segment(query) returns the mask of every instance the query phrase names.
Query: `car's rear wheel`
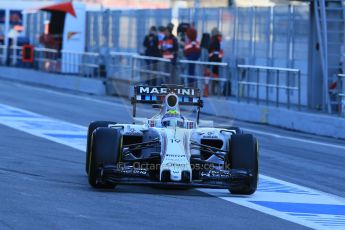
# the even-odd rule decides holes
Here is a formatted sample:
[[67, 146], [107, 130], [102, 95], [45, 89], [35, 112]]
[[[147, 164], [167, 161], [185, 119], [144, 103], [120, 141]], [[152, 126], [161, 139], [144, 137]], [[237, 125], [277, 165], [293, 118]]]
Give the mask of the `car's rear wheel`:
[[99, 175], [100, 174], [99, 169], [102, 165], [109, 164], [116, 164], [120, 160], [121, 146], [121, 132], [119, 129], [109, 128], [105, 128], [101, 127], [96, 129], [93, 133], [91, 143], [90, 159], [88, 179], [91, 186], [95, 188], [111, 188], [115, 187], [115, 184], [105, 182], [100, 180]]
[[90, 147], [91, 145], [91, 140], [93, 131], [97, 128], [102, 127], [108, 127], [110, 123], [111, 124], [116, 124], [116, 122], [106, 121], [94, 121], [89, 124], [87, 138], [86, 156], [85, 165], [85, 169], [87, 174], [88, 174], [89, 168], [90, 153], [91, 149]]
[[231, 136], [230, 145], [230, 150], [227, 156], [227, 161], [230, 162], [230, 169], [242, 169], [249, 170], [252, 174], [252, 176], [248, 182], [242, 186], [230, 188], [229, 191], [233, 194], [239, 194], [248, 195], [252, 194], [256, 191], [257, 187], [258, 179], [258, 143], [256, 139], [250, 134], [237, 134]]

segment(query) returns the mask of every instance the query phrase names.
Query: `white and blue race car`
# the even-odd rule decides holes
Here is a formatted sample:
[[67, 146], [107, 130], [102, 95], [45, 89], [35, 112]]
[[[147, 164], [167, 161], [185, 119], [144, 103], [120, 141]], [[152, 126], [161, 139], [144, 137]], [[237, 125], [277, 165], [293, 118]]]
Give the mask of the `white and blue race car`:
[[[203, 122], [199, 120], [199, 114], [203, 104], [200, 95], [200, 89], [188, 88], [175, 85], [163, 85], [158, 87], [146, 86], [135, 86], [132, 99], [134, 124], [126, 124], [107, 121], [96, 121], [89, 124], [86, 155], [86, 169], [90, 186], [97, 188], [113, 188], [117, 185], [122, 184], [140, 185], [145, 184], [178, 187], [191, 187], [224, 188], [235, 194], [251, 194], [256, 191], [258, 180], [258, 141], [250, 134], [245, 134], [237, 127], [214, 128], [212, 122]], [[159, 108], [160, 112], [151, 118], [136, 118], [136, 103], [143, 103], [152, 104], [154, 108]], [[198, 107], [196, 120], [188, 119], [181, 114], [180, 106], [189, 105]]]

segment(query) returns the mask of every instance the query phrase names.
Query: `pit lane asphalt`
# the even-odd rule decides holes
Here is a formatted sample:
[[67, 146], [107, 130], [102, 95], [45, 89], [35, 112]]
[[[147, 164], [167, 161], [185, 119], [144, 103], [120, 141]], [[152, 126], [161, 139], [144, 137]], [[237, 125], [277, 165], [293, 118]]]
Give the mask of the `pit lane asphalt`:
[[[145, 229], [160, 228], [173, 229], [177, 228], [194, 229], [304, 229], [305, 227], [216, 198], [195, 190], [166, 190], [144, 187], [120, 186], [112, 191], [98, 191], [89, 187], [84, 169], [85, 156], [83, 152], [0, 125], [0, 229], [115, 229], [130, 229], [134, 228]], [[345, 176], [343, 175], [345, 158], [343, 149], [315, 145], [262, 135], [256, 135], [260, 142], [261, 172], [270, 176], [344, 197], [345, 193]], [[0, 103], [28, 110], [40, 114], [85, 126], [92, 120], [110, 120], [130, 122], [128, 106], [128, 102], [121, 99], [110, 97], [97, 97], [83, 94], [75, 95], [71, 92], [64, 93], [54, 90], [4, 81], [0, 81]], [[234, 124], [242, 127], [328, 143], [345, 146], [345, 141], [293, 132], [271, 127], [235, 121]], [[215, 118], [218, 123], [230, 123], [229, 119]]]

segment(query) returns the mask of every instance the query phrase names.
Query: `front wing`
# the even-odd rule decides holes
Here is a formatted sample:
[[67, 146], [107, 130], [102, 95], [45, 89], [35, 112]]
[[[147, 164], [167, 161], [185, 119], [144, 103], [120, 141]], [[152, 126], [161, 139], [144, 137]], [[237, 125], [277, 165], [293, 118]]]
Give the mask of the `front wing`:
[[194, 187], [226, 189], [235, 188], [241, 188], [249, 186], [252, 178], [253, 180], [253, 175], [251, 171], [247, 170], [239, 170], [235, 169], [229, 170], [214, 170], [216, 169], [200, 171], [199, 178], [190, 182], [162, 182], [158, 179], [151, 175], [150, 171], [145, 169], [137, 168], [130, 166], [117, 167], [116, 165], [105, 165], [99, 168], [98, 173], [99, 183], [116, 184], [139, 185], [157, 185], [167, 187]]

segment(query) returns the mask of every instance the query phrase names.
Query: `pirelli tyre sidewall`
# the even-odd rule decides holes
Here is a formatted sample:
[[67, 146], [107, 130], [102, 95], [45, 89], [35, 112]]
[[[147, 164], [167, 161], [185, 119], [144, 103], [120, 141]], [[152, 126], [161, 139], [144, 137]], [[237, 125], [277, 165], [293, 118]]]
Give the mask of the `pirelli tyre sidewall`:
[[235, 130], [236, 132], [236, 134], [243, 134], [243, 132], [239, 127], [233, 126], [229, 126], [231, 127], [219, 127], [221, 128], [229, 130]]
[[244, 185], [241, 189], [229, 189], [230, 192], [234, 194], [239, 194], [248, 195], [252, 194], [256, 191], [258, 182], [259, 167], [258, 156], [259, 149], [258, 147], [258, 143], [256, 139], [253, 135], [249, 134], [237, 134], [231, 136], [230, 143], [230, 150], [227, 156], [227, 160], [230, 164], [231, 169], [246, 169], [251, 171], [253, 175], [249, 183]]
[[87, 136], [86, 156], [85, 165], [85, 169], [87, 174], [88, 174], [89, 168], [89, 163], [90, 155], [91, 147], [90, 149], [91, 143], [91, 138], [92, 134], [96, 128], [103, 127], [108, 127], [110, 123], [111, 124], [116, 124], [116, 122], [106, 121], [94, 121], [89, 124]]
[[108, 184], [100, 179], [100, 167], [105, 164], [116, 164], [120, 160], [122, 136], [121, 138], [121, 133], [120, 129], [99, 127], [93, 132], [91, 141], [91, 145], [89, 171], [88, 177], [90, 185], [95, 188], [111, 188], [115, 187], [115, 184]]

